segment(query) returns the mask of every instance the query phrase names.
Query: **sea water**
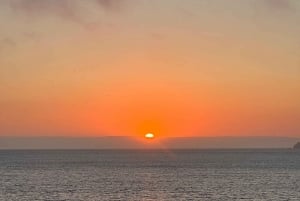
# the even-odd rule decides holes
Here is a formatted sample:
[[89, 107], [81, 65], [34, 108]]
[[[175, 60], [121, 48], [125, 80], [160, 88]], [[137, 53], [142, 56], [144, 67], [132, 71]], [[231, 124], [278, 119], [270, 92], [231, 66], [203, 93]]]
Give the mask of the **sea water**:
[[128, 200], [132, 201], [155, 200], [210, 200], [271, 200], [300, 200], [300, 152], [292, 150], [277, 150], [36, 150], [28, 151], [20, 150], [0, 151], [0, 200], [10, 201], [59, 200], [80, 200], [84, 201], [95, 200]]

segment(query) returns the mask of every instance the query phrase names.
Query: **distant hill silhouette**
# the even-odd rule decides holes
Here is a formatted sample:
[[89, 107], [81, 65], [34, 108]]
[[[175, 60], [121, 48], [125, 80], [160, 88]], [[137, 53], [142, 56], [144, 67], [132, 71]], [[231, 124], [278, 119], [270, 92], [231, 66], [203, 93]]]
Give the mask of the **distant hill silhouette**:
[[293, 148], [295, 149], [299, 149], [300, 151], [300, 142], [299, 142], [295, 144]]
[[[158, 138], [151, 141], [147, 141], [144, 139], [138, 139], [133, 137], [123, 136], [118, 136], [88, 137], [16, 137], [0, 136], [0, 150], [3, 149], [212, 149], [227, 149], [268, 148], [283, 148], [290, 149], [292, 144], [296, 142], [300, 142], [300, 138], [284, 137], [180, 137]], [[296, 146], [300, 146], [300, 144]]]

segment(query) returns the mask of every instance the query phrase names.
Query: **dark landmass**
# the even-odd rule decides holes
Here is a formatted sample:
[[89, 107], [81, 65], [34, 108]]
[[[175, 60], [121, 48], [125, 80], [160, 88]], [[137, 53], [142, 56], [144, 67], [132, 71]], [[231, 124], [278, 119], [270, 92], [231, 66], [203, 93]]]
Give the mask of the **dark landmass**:
[[300, 150], [300, 142], [299, 142], [295, 144], [293, 148], [299, 150]]
[[[256, 149], [265, 148], [270, 149], [279, 148], [290, 149], [296, 141], [300, 142], [300, 138], [284, 137], [181, 137], [159, 138], [149, 141], [143, 139], [139, 139], [131, 137], [122, 136], [106, 137], [29, 137], [0, 137], [0, 149], [252, 149], [252, 148]], [[295, 149], [299, 146], [298, 144]]]

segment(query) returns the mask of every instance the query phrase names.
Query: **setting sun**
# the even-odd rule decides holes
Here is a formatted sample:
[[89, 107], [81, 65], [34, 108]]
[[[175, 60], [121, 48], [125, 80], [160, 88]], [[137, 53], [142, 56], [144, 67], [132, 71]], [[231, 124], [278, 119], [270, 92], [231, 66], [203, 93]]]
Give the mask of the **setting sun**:
[[154, 139], [155, 135], [154, 137], [154, 134], [150, 133], [146, 133], [148, 134], [145, 134], [145, 138], [150, 139]]

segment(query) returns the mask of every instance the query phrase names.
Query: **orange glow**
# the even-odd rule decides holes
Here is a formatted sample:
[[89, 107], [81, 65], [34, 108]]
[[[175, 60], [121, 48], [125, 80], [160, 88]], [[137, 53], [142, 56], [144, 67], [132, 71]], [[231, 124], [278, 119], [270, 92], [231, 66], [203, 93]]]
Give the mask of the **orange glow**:
[[[197, 136], [202, 137], [235, 136], [300, 136], [300, 115], [299, 46], [298, 21], [291, 16], [286, 16], [280, 20], [291, 19], [285, 23], [278, 23], [277, 14], [266, 18], [261, 15], [252, 15], [261, 12], [249, 12], [254, 6], [248, 7], [250, 3], [219, 4], [207, 2], [209, 10], [200, 3], [183, 3], [186, 1], [176, 1], [176, 6], [170, 6], [164, 1], [158, 1], [159, 13], [150, 1], [135, 1], [138, 6], [128, 6], [131, 11], [114, 12], [106, 15], [104, 10], [87, 12], [70, 13], [77, 18], [71, 20], [68, 15], [56, 16], [61, 13], [60, 4], [51, 3], [51, 9], [44, 5], [36, 14], [41, 16], [30, 20], [24, 27], [24, 16], [25, 12], [17, 13], [0, 3], [1, 21], [8, 39], [0, 39], [0, 135], [35, 136], [131, 136], [152, 145], [165, 138]], [[155, 133], [155, 141], [147, 140], [144, 135], [149, 132]], [[78, 1], [78, 8], [89, 8], [83, 1]], [[236, 9], [241, 8], [234, 18], [229, 7]], [[194, 14], [179, 13], [178, 7], [182, 8]], [[300, 10], [300, 5], [293, 4], [295, 10]], [[25, 34], [30, 30], [35, 34]], [[52, 35], [59, 29], [59, 34]]]

